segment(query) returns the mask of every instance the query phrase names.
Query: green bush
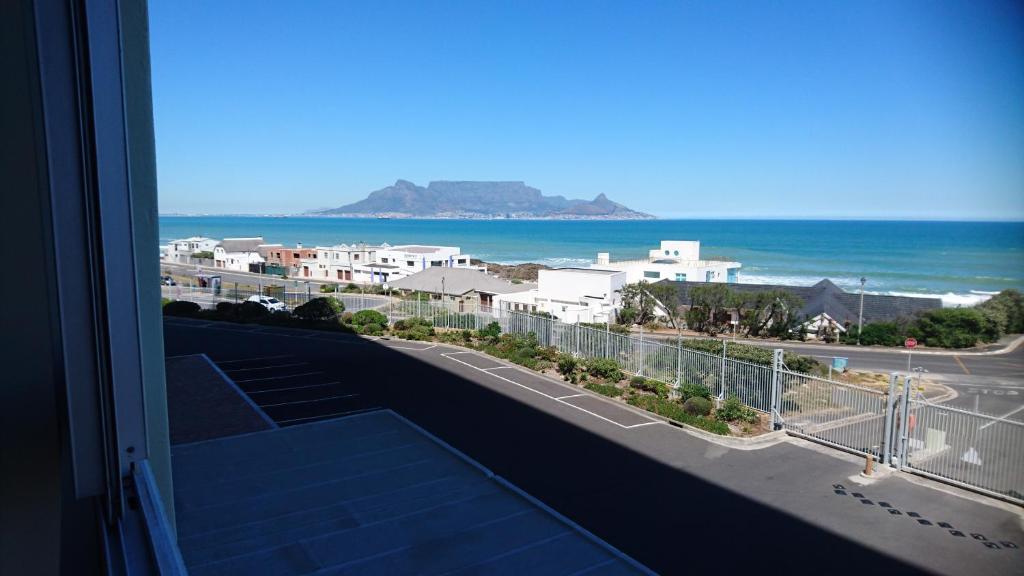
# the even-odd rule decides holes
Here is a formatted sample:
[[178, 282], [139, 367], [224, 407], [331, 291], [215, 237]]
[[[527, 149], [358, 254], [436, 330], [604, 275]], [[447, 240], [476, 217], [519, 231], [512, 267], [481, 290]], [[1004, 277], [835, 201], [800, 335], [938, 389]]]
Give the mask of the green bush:
[[321, 293], [333, 293], [337, 292], [338, 288], [336, 284], [321, 284], [319, 289]]
[[720, 408], [716, 411], [715, 416], [718, 420], [725, 422], [738, 422], [755, 423], [759, 421], [759, 417], [756, 411], [742, 404], [738, 397], [731, 395], [725, 401]]
[[684, 402], [692, 398], [701, 398], [710, 401], [711, 399], [711, 392], [709, 388], [702, 384], [685, 383], [679, 388], [681, 398]]
[[978, 341], [989, 342], [997, 340], [1000, 335], [997, 323], [989, 316], [974, 308], [945, 308], [930, 310], [921, 315], [911, 328], [910, 333], [918, 338], [923, 345], [950, 348], [964, 348], [976, 345]]
[[299, 306], [294, 309], [294, 315], [301, 319], [311, 321], [323, 321], [336, 319], [344, 310], [344, 304], [334, 298], [324, 297], [317, 297]]
[[[729, 342], [726, 353], [727, 358], [738, 360], [749, 363], [772, 366], [773, 351], [769, 348], [734, 342]], [[790, 370], [805, 373], [810, 373], [818, 368], [821, 364], [815, 358], [795, 354], [788, 352], [784, 352], [783, 361]], [[684, 339], [682, 343], [683, 348], [704, 352], [721, 357], [723, 342], [717, 339]]]
[[1001, 334], [1017, 334], [1024, 333], [1024, 296], [1019, 291], [1012, 289], [1006, 289], [975, 307], [990, 320], [997, 328]]
[[556, 363], [558, 372], [568, 381], [576, 381], [576, 373], [580, 363], [572, 354], [558, 354]]
[[591, 323], [582, 323], [579, 325], [586, 327], [602, 331], [609, 331], [616, 334], [629, 334], [629, 329], [627, 326], [619, 324]]
[[383, 335], [384, 329], [382, 325], [376, 324], [361, 324], [363, 325], [358, 325], [356, 329], [359, 334], [365, 335], [378, 336]]
[[198, 304], [188, 301], [179, 300], [177, 301], [171, 301], [165, 304], [162, 309], [164, 315], [173, 316], [181, 316], [188, 317], [198, 315], [202, 309]]
[[486, 341], [479, 348], [486, 353], [509, 360], [532, 369], [542, 369], [551, 365], [557, 357], [557, 350], [550, 347], [541, 347], [534, 332], [525, 335], [511, 334], [503, 334], [495, 341]]
[[652, 393], [662, 398], [667, 398], [670, 394], [670, 387], [666, 384], [656, 380], [645, 378], [641, 376], [633, 376], [630, 380], [630, 387]]
[[708, 416], [711, 412], [713, 407], [710, 400], [702, 397], [695, 396], [688, 399], [683, 403], [683, 409], [689, 414], [695, 416]]
[[[863, 345], [900, 346], [904, 343], [906, 336], [906, 332], [905, 327], [895, 322], [875, 322], [864, 325], [860, 335], [859, 341]], [[857, 342], [857, 330], [856, 326], [852, 326], [843, 340], [845, 343], [852, 344]]]
[[613, 385], [594, 383], [589, 383], [584, 386], [585, 389], [610, 397], [620, 397], [625, 391]]
[[270, 310], [258, 302], [253, 302], [247, 301], [239, 304], [236, 309], [236, 316], [242, 320], [256, 320], [270, 315]]
[[729, 429], [727, 424], [707, 417], [691, 415], [684, 410], [681, 404], [653, 396], [645, 395], [633, 395], [626, 400], [629, 404], [673, 420], [690, 425], [720, 435], [729, 435]]
[[617, 362], [611, 359], [597, 358], [593, 358], [585, 361], [585, 370], [592, 376], [603, 379], [607, 381], [616, 382], [623, 379], [624, 376]]
[[238, 313], [238, 305], [230, 302], [218, 302], [215, 307], [215, 314], [219, 317], [227, 319], [236, 317]]
[[499, 322], [491, 322], [481, 329], [477, 331], [477, 335], [479, 338], [488, 340], [495, 341], [501, 336], [501, 328]]
[[351, 319], [351, 323], [356, 326], [375, 325], [382, 327], [386, 326], [388, 322], [385, 315], [375, 310], [362, 310], [354, 313]]
[[414, 317], [408, 319], [396, 321], [393, 325], [392, 328], [396, 335], [402, 338], [410, 340], [428, 341], [432, 339], [435, 334], [434, 328], [431, 322], [423, 318]]

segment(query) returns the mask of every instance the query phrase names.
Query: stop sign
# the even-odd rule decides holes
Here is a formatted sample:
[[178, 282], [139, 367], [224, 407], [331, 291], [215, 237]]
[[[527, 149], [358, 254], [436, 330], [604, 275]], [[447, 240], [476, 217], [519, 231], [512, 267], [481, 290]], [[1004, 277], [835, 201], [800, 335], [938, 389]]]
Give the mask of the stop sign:
[[916, 339], [914, 338], [907, 338], [905, 341], [905, 347], [908, 348], [912, 348], [916, 347], [917, 343]]

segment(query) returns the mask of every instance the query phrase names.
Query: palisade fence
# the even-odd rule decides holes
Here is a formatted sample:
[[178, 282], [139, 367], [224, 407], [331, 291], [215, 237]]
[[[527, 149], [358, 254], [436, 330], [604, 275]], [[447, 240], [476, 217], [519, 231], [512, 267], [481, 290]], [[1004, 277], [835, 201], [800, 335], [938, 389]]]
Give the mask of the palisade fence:
[[193, 301], [207, 308], [213, 308], [219, 302], [242, 303], [252, 296], [258, 295], [276, 298], [284, 303], [290, 310], [315, 298], [322, 297], [332, 298], [344, 304], [345, 310], [353, 312], [370, 309], [387, 312], [390, 300], [387, 296], [349, 292], [321, 293], [314, 291], [289, 291], [282, 287], [267, 286], [262, 289], [237, 288], [229, 284], [222, 286], [220, 290], [195, 286], [162, 286], [162, 296], [169, 299]]
[[[504, 334], [535, 334], [540, 344], [583, 358], [612, 358], [628, 373], [655, 379], [676, 387], [686, 383], [703, 384], [720, 400], [735, 395], [743, 404], [770, 416], [773, 426], [790, 434], [875, 459], [901, 469], [1024, 504], [1024, 423], [929, 402], [915, 396], [911, 378], [904, 378], [902, 387], [894, 373], [888, 391], [859, 386], [788, 370], [782, 362], [782, 350], [777, 350], [772, 365], [752, 363], [728, 357], [725, 346], [721, 355], [687, 348], [687, 338], [672, 343], [647, 339], [520, 312], [448, 302], [396, 299], [378, 295], [338, 293], [270, 292], [292, 308], [312, 297], [333, 297], [343, 302], [347, 311], [374, 309], [386, 314], [390, 322], [415, 317], [424, 318], [438, 329], [479, 330], [496, 321]], [[243, 301], [253, 294], [226, 289], [215, 295], [211, 289], [164, 287], [164, 297], [191, 300], [211, 308], [217, 301]]]

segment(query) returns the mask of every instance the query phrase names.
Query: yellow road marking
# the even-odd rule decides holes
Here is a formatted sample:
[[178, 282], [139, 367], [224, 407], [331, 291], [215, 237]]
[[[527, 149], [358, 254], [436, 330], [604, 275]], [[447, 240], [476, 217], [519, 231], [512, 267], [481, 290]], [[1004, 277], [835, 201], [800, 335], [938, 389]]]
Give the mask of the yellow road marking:
[[967, 375], [970, 375], [970, 372], [966, 366], [962, 361], [959, 356], [955, 355], [953, 357], [954, 359]]

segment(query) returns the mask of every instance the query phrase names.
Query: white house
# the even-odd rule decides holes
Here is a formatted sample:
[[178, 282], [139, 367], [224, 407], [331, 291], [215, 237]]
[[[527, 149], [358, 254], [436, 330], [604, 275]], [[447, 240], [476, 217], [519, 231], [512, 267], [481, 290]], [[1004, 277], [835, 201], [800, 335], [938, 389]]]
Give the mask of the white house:
[[162, 252], [163, 259], [168, 262], [188, 264], [195, 253], [200, 252], [213, 252], [219, 241], [214, 239], [195, 236], [171, 241]]
[[249, 264], [258, 264], [266, 262], [259, 252], [259, 247], [265, 243], [262, 237], [254, 237], [252, 238], [224, 238], [213, 250], [215, 267], [238, 271], [250, 271]]
[[409, 276], [432, 267], [459, 268], [475, 270], [485, 270], [485, 268], [472, 265], [470, 257], [461, 253], [460, 248], [448, 246], [405, 245], [393, 246], [385, 244], [373, 246], [360, 244], [317, 247], [316, 259], [303, 260], [303, 266], [314, 270], [310, 277], [335, 281], [380, 284]]
[[712, 282], [723, 282], [736, 283], [740, 266], [739, 262], [700, 259], [700, 241], [666, 241], [662, 240], [658, 249], [649, 250], [649, 256], [645, 259], [618, 261], [611, 261], [608, 252], [599, 253], [593, 268], [624, 271], [627, 276], [627, 283], [635, 283], [643, 280], [652, 283], [662, 280]]
[[623, 271], [592, 268], [563, 268], [538, 271], [538, 288], [524, 292], [495, 296], [496, 305], [503, 310], [536, 313], [541, 312], [550, 314], [564, 322], [605, 322], [614, 319], [614, 313], [621, 305], [621, 289], [626, 284], [627, 274]]

